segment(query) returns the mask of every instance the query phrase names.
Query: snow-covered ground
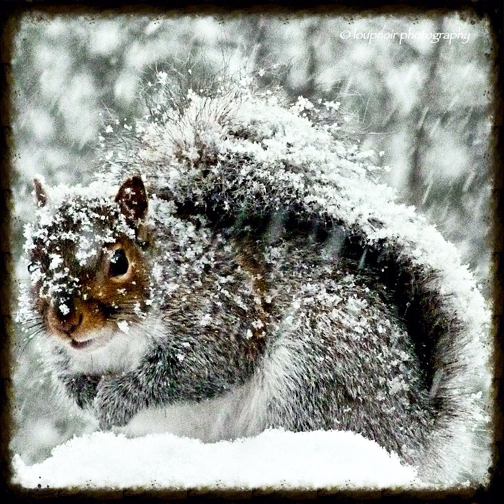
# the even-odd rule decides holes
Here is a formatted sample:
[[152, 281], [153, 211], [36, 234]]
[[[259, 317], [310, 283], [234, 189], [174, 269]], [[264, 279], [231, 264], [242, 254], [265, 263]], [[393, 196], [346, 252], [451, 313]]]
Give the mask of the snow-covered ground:
[[14, 482], [28, 488], [69, 488], [94, 489], [98, 488], [117, 489], [141, 487], [145, 489], [260, 489], [265, 488], [298, 489], [361, 488], [368, 489], [421, 486], [413, 468], [402, 465], [395, 453], [391, 455], [375, 443], [351, 432], [322, 431], [295, 433], [278, 430], [268, 430], [253, 438], [205, 444], [198, 440], [178, 437], [171, 434], [153, 434], [138, 438], [127, 438], [121, 434], [97, 432], [80, 437], [76, 437], [54, 449], [51, 457], [40, 463], [27, 467], [17, 454], [14, 458]]

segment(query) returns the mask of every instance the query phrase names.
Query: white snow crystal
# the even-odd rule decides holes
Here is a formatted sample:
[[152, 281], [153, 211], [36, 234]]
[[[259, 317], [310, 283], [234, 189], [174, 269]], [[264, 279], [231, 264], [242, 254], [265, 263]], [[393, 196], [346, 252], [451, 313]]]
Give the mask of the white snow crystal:
[[199, 322], [200, 326], [207, 326], [212, 320], [212, 318], [210, 314], [205, 314], [200, 320]]
[[50, 257], [51, 261], [49, 267], [49, 269], [53, 270], [58, 268], [63, 262], [63, 261], [62, 257], [58, 254], [50, 254]]
[[65, 304], [64, 303], [60, 304], [58, 308], [61, 314], [64, 315], [66, 315], [71, 312], [70, 311], [69, 307]]
[[124, 321], [121, 321], [117, 322], [117, 325], [120, 330], [126, 334], [129, 332], [130, 328], [128, 322], [123, 320]]

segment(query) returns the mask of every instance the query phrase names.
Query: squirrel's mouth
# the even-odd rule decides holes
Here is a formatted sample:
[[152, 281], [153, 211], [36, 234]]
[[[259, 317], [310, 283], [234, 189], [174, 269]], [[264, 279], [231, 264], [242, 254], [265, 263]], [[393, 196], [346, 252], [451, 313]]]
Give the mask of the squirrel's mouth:
[[94, 340], [95, 339], [91, 339], [84, 341], [79, 341], [72, 339], [70, 342], [71, 347], [78, 350], [86, 348], [93, 344]]

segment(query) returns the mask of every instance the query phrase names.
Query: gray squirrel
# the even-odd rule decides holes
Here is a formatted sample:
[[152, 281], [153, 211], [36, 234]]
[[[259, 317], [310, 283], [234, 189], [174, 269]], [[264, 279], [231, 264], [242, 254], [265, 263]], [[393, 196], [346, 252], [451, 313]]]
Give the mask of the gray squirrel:
[[417, 467], [422, 478], [434, 481], [456, 481], [469, 468], [477, 451], [468, 441], [471, 429], [481, 427], [481, 401], [486, 375], [484, 351], [489, 316], [471, 274], [460, 263], [454, 247], [412, 209], [396, 202], [391, 189], [373, 180], [373, 168], [358, 149], [341, 139], [337, 123], [327, 118], [338, 109], [338, 103], [300, 100], [289, 108], [273, 92], [257, 90], [248, 82], [223, 81], [197, 90], [175, 86], [161, 71], [149, 88], [149, 113], [131, 125], [117, 121], [106, 128], [102, 138], [101, 176], [88, 188], [47, 189], [36, 179], [37, 215], [26, 231], [31, 287], [21, 304], [22, 318], [33, 327], [34, 320], [48, 349], [48, 365], [77, 405], [94, 413], [102, 429], [123, 428], [128, 434], [168, 431], [209, 441], [254, 435], [268, 428], [304, 431], [337, 429], [358, 432]]

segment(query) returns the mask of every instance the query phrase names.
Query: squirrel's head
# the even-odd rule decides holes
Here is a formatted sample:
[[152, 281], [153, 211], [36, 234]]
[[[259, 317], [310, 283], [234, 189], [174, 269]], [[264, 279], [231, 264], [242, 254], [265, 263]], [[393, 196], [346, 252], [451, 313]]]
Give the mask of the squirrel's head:
[[149, 274], [145, 257], [145, 249], [148, 245], [146, 220], [148, 206], [147, 195], [141, 178], [135, 175], [124, 182], [114, 198], [74, 194], [66, 195], [58, 204], [53, 204], [40, 182], [35, 180], [35, 192], [38, 208], [36, 224], [29, 228], [27, 249], [31, 260], [28, 267], [31, 277], [34, 308], [41, 319], [47, 333], [65, 345], [79, 351], [101, 347], [121, 331], [127, 334], [130, 324], [142, 320], [149, 303]]

